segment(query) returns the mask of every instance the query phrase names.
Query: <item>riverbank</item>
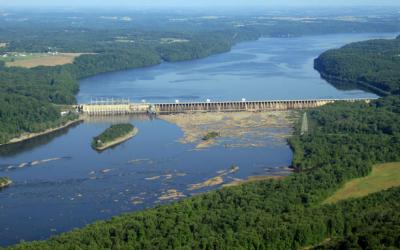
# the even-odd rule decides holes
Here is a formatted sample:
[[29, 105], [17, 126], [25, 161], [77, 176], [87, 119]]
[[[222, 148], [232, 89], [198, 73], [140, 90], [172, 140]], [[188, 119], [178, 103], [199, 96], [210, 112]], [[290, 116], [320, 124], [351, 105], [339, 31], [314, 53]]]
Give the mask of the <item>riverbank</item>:
[[223, 188], [228, 187], [236, 186], [246, 184], [260, 181], [273, 180], [280, 180], [286, 177], [284, 176], [274, 176], [268, 175], [262, 176], [262, 175], [260, 176], [250, 176], [246, 179], [234, 179], [232, 182], [222, 185]]
[[8, 142], [3, 144], [0, 144], [0, 147], [3, 146], [9, 145], [25, 141], [38, 137], [45, 135], [50, 134], [57, 131], [68, 127], [81, 122], [85, 119], [82, 118], [80, 117], [77, 119], [69, 121], [63, 125], [53, 128], [48, 129], [42, 132], [34, 133], [27, 133], [23, 134], [20, 136], [12, 139]]
[[119, 137], [109, 142], [101, 144], [103, 145], [101, 146], [94, 147], [95, 150], [99, 151], [103, 151], [109, 148], [122, 143], [130, 139], [135, 136], [138, 132], [138, 129], [135, 127], [133, 130], [124, 136]]

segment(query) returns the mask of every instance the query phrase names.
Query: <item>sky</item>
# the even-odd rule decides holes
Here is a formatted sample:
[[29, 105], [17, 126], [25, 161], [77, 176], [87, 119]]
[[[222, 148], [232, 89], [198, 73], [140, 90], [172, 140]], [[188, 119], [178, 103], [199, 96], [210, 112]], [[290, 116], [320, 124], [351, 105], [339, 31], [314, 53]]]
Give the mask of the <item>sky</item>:
[[334, 6], [400, 6], [400, 0], [0, 0], [0, 7], [63, 7], [105, 7], [109, 6], [116, 7], [173, 7], [177, 6], [186, 7], [202, 7], [225, 6], [231, 7], [242, 6], [252, 7], [259, 6], [273, 7], [282, 6], [317, 6], [321, 7]]

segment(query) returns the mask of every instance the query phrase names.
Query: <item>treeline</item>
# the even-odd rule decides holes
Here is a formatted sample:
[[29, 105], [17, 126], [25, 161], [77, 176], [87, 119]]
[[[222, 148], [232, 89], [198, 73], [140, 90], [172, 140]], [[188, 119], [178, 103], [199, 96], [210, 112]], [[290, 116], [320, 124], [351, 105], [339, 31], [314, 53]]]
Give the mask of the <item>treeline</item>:
[[116, 139], [120, 137], [124, 136], [133, 131], [135, 127], [131, 124], [127, 123], [128, 124], [117, 124], [113, 125], [108, 128], [102, 133], [100, 135], [93, 138], [92, 145], [93, 148], [97, 148], [102, 146], [106, 143], [111, 142]]
[[71, 104], [75, 103], [75, 95], [78, 90], [78, 86], [76, 78], [64, 67], [40, 67], [32, 69], [16, 68], [11, 68], [5, 67], [3, 63], [0, 67], [0, 144], [6, 143], [11, 139], [19, 136], [23, 133], [41, 132], [47, 129], [61, 125], [67, 120], [77, 118], [74, 116], [61, 117], [60, 110], [55, 104]]
[[[183, 17], [183, 21], [176, 22], [168, 15], [160, 15], [153, 18], [137, 13], [140, 18], [133, 22], [111, 21], [95, 14], [76, 14], [72, 21], [69, 13], [39, 15], [31, 13], [14, 13], [15, 17], [29, 18], [30, 22], [11, 21], [0, 17], [0, 41], [8, 44], [0, 50], [0, 54], [7, 51], [32, 52], [47, 52], [51, 51], [89, 53], [76, 58], [73, 64], [53, 67], [40, 67], [29, 69], [5, 67], [4, 63], [0, 61], [0, 93], [12, 94], [7, 106], [0, 106], [0, 117], [4, 117], [3, 121], [16, 120], [5, 126], [0, 126], [0, 144], [5, 143], [11, 138], [32, 130], [16, 124], [24, 124], [32, 122], [22, 114], [29, 114], [43, 118], [31, 126], [45, 128], [61, 119], [60, 114], [55, 115], [57, 108], [51, 104], [72, 104], [76, 102], [75, 96], [79, 89], [78, 79], [100, 73], [155, 65], [165, 61], [171, 62], [201, 58], [214, 54], [229, 51], [234, 44], [242, 41], [253, 40], [263, 36], [295, 36], [309, 34], [324, 34], [328, 31], [333, 32], [380, 31], [392, 31], [400, 29], [390, 21], [377, 22], [371, 19], [365, 24], [322, 19], [317, 23], [306, 23], [280, 20], [264, 19], [254, 21], [253, 17], [233, 16], [208, 20], [196, 17]], [[17, 108], [20, 112], [13, 112], [14, 117], [10, 117], [9, 105]], [[38, 111], [33, 108], [38, 102], [44, 105], [44, 110]], [[23, 100], [20, 102], [11, 102], [14, 100]]]
[[77, 118], [77, 116], [73, 114], [61, 117], [59, 108], [45, 101], [41, 101], [31, 97], [8, 93], [0, 93], [0, 144], [5, 143], [12, 139], [21, 135], [21, 133], [35, 133], [44, 131], [48, 129], [60, 126], [64, 124], [68, 121]]
[[[36, 131], [38, 127], [45, 128], [59, 123], [61, 118], [59, 110], [54, 104], [76, 104], [75, 96], [79, 90], [78, 79], [101, 73], [120, 70], [150, 66], [158, 64], [163, 60], [168, 61], [176, 61], [194, 59], [229, 50], [233, 42], [231, 35], [215, 35], [209, 34], [202, 37], [191, 37], [187, 42], [179, 43], [151, 43], [144, 45], [134, 43], [118, 42], [109, 43], [107, 48], [101, 44], [97, 43], [98, 50], [91, 54], [86, 54], [76, 58], [73, 64], [51, 67], [38, 67], [30, 69], [14, 67], [6, 67], [4, 62], [0, 61], [0, 93], [9, 95], [8, 99], [1, 100], [8, 104], [0, 106], [0, 117], [2, 117], [0, 129], [0, 144], [5, 143], [10, 139], [23, 133]], [[75, 45], [78, 51], [81, 45], [79, 39]], [[37, 109], [38, 105], [44, 108]]]
[[373, 40], [355, 43], [347, 45], [339, 49], [330, 50], [324, 53], [315, 60], [315, 67], [321, 74], [325, 78], [337, 86], [342, 88], [350, 87], [354, 85], [358, 85], [369, 90], [381, 95], [393, 94], [400, 95], [400, 38], [389, 40]]
[[[60, 235], [43, 242], [22, 243], [10, 249], [200, 249], [297, 249], [301, 247], [316, 245], [328, 238], [337, 240], [362, 238], [384, 247], [400, 247], [400, 243], [394, 227], [386, 227], [399, 225], [400, 188], [375, 194], [363, 199], [352, 200], [332, 205], [321, 205], [324, 200], [349, 179], [367, 175], [370, 171], [372, 164], [389, 161], [399, 161], [400, 139], [400, 131], [398, 126], [393, 126], [389, 132], [385, 127], [371, 121], [378, 117], [382, 124], [391, 124], [399, 119], [399, 97], [389, 97], [370, 103], [336, 103], [310, 112], [310, 128], [308, 134], [301, 136], [298, 128], [291, 142], [295, 156], [293, 165], [299, 169], [299, 173], [294, 174], [282, 180], [272, 180], [252, 183], [234, 187], [226, 188], [143, 211], [118, 216], [108, 221], [97, 222], [84, 228]], [[349, 119], [331, 119], [331, 117], [341, 117]]]

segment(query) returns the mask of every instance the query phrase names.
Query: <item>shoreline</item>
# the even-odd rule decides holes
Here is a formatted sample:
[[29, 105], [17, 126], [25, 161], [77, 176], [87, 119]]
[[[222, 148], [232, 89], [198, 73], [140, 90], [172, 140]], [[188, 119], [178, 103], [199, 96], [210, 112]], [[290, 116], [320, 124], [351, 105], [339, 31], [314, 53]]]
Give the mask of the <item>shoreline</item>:
[[276, 175], [256, 175], [254, 176], [250, 176], [245, 179], [241, 179], [233, 180], [232, 182], [224, 184], [221, 186], [224, 188], [242, 185], [250, 183], [263, 181], [270, 180], [281, 180], [288, 176]]
[[63, 125], [53, 128], [48, 129], [42, 132], [32, 133], [23, 134], [18, 137], [13, 138], [9, 141], [7, 143], [1, 144], [0, 143], [0, 147], [18, 143], [21, 142], [27, 141], [31, 139], [45, 135], [50, 134], [57, 131], [68, 127], [75, 124], [83, 121], [84, 119], [80, 117], [80, 118], [73, 120], [69, 121]]
[[132, 138], [137, 135], [138, 131], [139, 130], [135, 127], [133, 130], [124, 136], [119, 137], [112, 141], [107, 143], [100, 147], [94, 147], [95, 150], [99, 151], [103, 151], [109, 148], [122, 143]]

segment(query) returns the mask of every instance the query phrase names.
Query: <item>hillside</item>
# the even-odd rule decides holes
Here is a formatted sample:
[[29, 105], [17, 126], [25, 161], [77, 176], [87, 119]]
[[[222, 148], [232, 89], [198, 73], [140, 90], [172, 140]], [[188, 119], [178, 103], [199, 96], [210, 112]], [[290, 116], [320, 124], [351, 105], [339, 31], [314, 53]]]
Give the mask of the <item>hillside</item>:
[[[370, 103], [362, 102], [348, 103], [340, 102], [308, 111], [309, 130], [302, 136], [299, 123], [290, 141], [294, 153], [293, 166], [298, 172], [285, 178], [255, 182], [225, 188], [179, 201], [138, 212], [125, 214], [106, 221], [100, 221], [79, 229], [59, 235], [45, 241], [23, 242], [8, 249], [197, 249], [298, 249], [328, 242], [316, 248], [335, 248], [340, 249], [369, 247], [373, 249], [400, 248], [399, 233], [400, 227], [400, 188], [394, 188], [357, 199], [346, 200], [333, 204], [323, 204], [325, 200], [353, 179], [368, 176], [375, 164], [400, 161], [400, 97], [396, 95], [398, 90], [396, 70], [400, 63], [394, 57], [394, 63], [388, 63], [385, 55], [381, 56], [377, 51], [385, 51], [381, 47], [373, 45], [369, 54], [382, 58], [363, 69], [365, 49], [364, 45], [353, 55], [360, 60], [347, 65], [355, 69], [347, 75], [344, 59], [331, 64], [337, 67], [335, 79], [343, 79], [367, 71], [371, 82], [356, 84], [390, 95]], [[18, 76], [42, 70], [50, 70], [48, 74], [37, 74], [37, 78], [45, 76], [44, 80], [31, 85], [27, 84], [15, 89], [11, 84], [4, 89], [16, 94], [16, 98], [22, 96], [39, 105], [43, 102], [45, 108], [40, 117], [45, 124], [56, 118], [57, 110], [52, 109], [52, 103], [74, 102], [73, 95], [77, 89], [76, 79], [98, 72], [145, 64], [160, 60], [160, 54], [151, 49], [148, 58], [144, 53], [125, 49], [131, 53], [138, 53], [138, 61], [129, 61], [131, 57], [120, 59], [110, 52], [95, 56], [82, 56], [74, 65], [25, 71], [14, 68], [3, 69], [4, 76], [16, 72], [10, 79], [18, 78], [21, 83], [26, 79]], [[388, 41], [388, 54], [392, 54], [397, 40]], [[169, 56], [161, 56], [174, 61], [176, 48], [169, 48]], [[62, 84], [69, 76], [72, 84]], [[62, 96], [53, 94], [63, 90]], [[341, 86], [350, 87], [345, 81]], [[26, 118], [16, 117], [17, 122]], [[366, 43], [381, 43], [381, 40]], [[218, 51], [210, 48], [204, 51]], [[385, 69], [385, 75], [378, 69]], [[9, 115], [9, 120], [13, 121], [13, 116]], [[110, 58], [110, 64], [105, 63]], [[61, 77], [54, 78], [54, 74]]]
[[315, 60], [314, 67], [320, 72], [321, 76], [339, 88], [363, 88], [381, 95], [393, 94], [400, 95], [400, 36], [396, 39], [388, 40], [373, 40], [349, 44], [339, 49], [330, 50], [322, 54]]
[[[321, 18], [318, 22], [305, 23], [292, 20], [282, 20], [278, 21], [273, 18], [255, 20], [252, 16], [231, 16], [211, 20], [190, 16], [183, 18], [171, 18], [171, 14], [147, 15], [135, 12], [135, 22], [125, 18], [118, 21], [110, 20], [100, 13], [84, 14], [78, 15], [79, 22], [71, 22], [71, 13], [48, 13], [44, 15], [23, 12], [13, 14], [17, 20], [29, 18], [29, 22], [10, 21], [0, 16], [1, 31], [0, 36], [0, 93], [12, 96], [7, 103], [21, 112], [11, 114], [8, 106], [0, 106], [0, 116], [11, 122], [0, 123], [0, 144], [6, 143], [11, 139], [25, 133], [35, 132], [40, 127], [42, 131], [59, 124], [60, 110], [52, 104], [72, 104], [76, 102], [75, 96], [79, 90], [78, 79], [106, 72], [151, 66], [166, 61], [172, 62], [202, 58], [211, 55], [228, 51], [237, 43], [257, 39], [261, 37], [282, 37], [345, 32], [392, 32], [400, 29], [391, 19], [379, 21], [368, 18], [366, 23]], [[35, 67], [31, 68], [7, 67], [7, 65], [19, 65], [23, 61], [8, 62], [2, 57], [14, 54], [45, 54], [54, 52], [83, 54], [67, 64], [50, 67]], [[30, 116], [41, 117], [31, 126], [16, 126], [20, 123], [25, 124], [32, 122], [30, 118], [25, 118], [24, 113]], [[39, 103], [46, 108], [42, 109], [32, 108]], [[22, 105], [17, 100], [21, 101]]]
[[342, 188], [335, 192], [335, 194], [328, 198], [324, 203], [335, 203], [346, 199], [363, 197], [368, 195], [374, 193], [394, 187], [400, 186], [400, 163], [396, 162], [397, 163], [388, 163], [375, 165], [372, 170], [371, 174], [365, 177], [359, 178], [354, 179], [346, 183]]
[[[97, 249], [111, 248], [118, 249], [186, 248], [233, 249], [239, 248], [294, 249], [304, 246], [315, 245], [327, 238], [358, 237], [355, 228], [371, 228], [376, 232], [381, 226], [384, 230], [388, 221], [378, 221], [370, 225], [370, 220], [377, 210], [390, 216], [390, 223], [399, 224], [398, 215], [400, 188], [383, 192], [358, 200], [330, 205], [324, 205], [323, 201], [332, 194], [348, 180], [368, 175], [374, 163], [400, 161], [400, 122], [399, 97], [388, 97], [371, 103], [337, 103], [311, 111], [309, 115], [312, 126], [308, 134], [301, 136], [299, 129], [291, 140], [295, 155], [293, 164], [301, 171], [284, 179], [263, 181], [225, 188], [170, 204], [139, 212], [118, 216], [108, 221], [97, 222], [82, 229], [78, 229], [43, 242], [23, 243], [10, 249], [66, 249], [70, 248]], [[389, 246], [400, 247], [392, 234], [384, 235], [374, 233], [373, 238], [391, 238], [384, 242]], [[338, 119], [338, 117], [349, 117], [346, 119]]]

